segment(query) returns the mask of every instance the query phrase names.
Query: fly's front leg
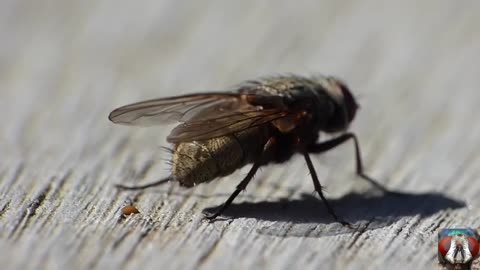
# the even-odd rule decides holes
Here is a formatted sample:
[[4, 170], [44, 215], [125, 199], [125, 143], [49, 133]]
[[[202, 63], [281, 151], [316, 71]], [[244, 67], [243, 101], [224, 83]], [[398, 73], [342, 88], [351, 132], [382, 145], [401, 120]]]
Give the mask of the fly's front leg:
[[355, 148], [356, 164], [356, 173], [362, 178], [371, 184], [376, 188], [384, 192], [390, 192], [385, 187], [369, 176], [364, 173], [362, 160], [361, 156], [360, 147], [356, 135], [352, 133], [345, 133], [345, 134], [327, 141], [308, 146], [307, 148], [307, 152], [312, 153], [318, 153], [325, 152], [338, 146], [350, 139], [354, 141]]

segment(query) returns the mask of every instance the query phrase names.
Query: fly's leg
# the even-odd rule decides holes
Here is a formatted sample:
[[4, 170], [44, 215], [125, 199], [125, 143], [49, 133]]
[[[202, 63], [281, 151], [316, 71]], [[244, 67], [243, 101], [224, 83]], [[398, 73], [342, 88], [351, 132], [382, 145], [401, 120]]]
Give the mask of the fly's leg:
[[207, 215], [206, 218], [212, 220], [220, 215], [228, 208], [239, 193], [243, 190], [245, 190], [250, 181], [254, 176], [260, 166], [261, 166], [262, 162], [266, 156], [266, 154], [271, 147], [275, 144], [275, 138], [271, 137], [264, 146], [262, 153], [259, 159], [255, 162], [246, 176], [237, 186], [235, 190], [225, 202], [220, 209], [215, 212], [215, 213], [211, 215]]
[[389, 190], [372, 178], [364, 173], [363, 166], [359, 144], [358, 140], [355, 134], [351, 133], [345, 133], [345, 134], [327, 141], [312, 145], [307, 147], [307, 152], [312, 153], [318, 153], [325, 152], [338, 146], [350, 139], [353, 139], [355, 147], [356, 165], [356, 171], [357, 175], [364, 179], [376, 188], [386, 193], [390, 192]]
[[206, 218], [212, 220], [219, 216], [220, 215], [228, 208], [239, 193], [246, 188], [248, 184], [255, 174], [259, 167], [259, 162], [256, 162], [252, 167], [245, 178], [238, 184], [235, 190], [225, 202], [220, 209], [215, 212], [215, 213], [211, 215], [207, 215]]
[[167, 178], [162, 179], [154, 182], [143, 185], [131, 186], [127, 186], [119, 184], [116, 184], [115, 187], [125, 190], [139, 190], [164, 184], [168, 182], [172, 179], [171, 177], [167, 177]]
[[309, 155], [308, 152], [304, 152], [303, 154], [313, 181], [314, 187], [315, 189], [318, 193], [321, 199], [325, 205], [329, 214], [338, 222], [345, 226], [350, 227], [348, 228], [353, 228], [351, 224], [342, 219], [338, 217], [334, 210], [331, 206], [328, 201], [325, 197], [322, 190], [322, 187], [319, 181], [315, 170]]

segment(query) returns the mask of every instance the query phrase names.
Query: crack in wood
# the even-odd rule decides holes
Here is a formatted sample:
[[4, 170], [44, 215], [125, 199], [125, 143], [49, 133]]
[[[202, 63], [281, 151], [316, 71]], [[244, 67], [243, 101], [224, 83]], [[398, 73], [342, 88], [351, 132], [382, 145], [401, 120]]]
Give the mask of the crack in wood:
[[361, 236], [365, 233], [372, 222], [373, 222], [374, 218], [372, 218], [367, 222], [366, 222], [365, 226], [364, 226], [358, 230], [356, 234], [350, 243], [350, 244], [347, 245], [347, 249], [351, 249], [356, 243]]
[[204, 253], [202, 255], [199, 259], [197, 265], [197, 269], [201, 269], [212, 255], [214, 254], [223, 238], [223, 236], [227, 230], [230, 226], [231, 225], [231, 221], [230, 220], [227, 224], [227, 226], [223, 227], [219, 234], [215, 239], [215, 241], [211, 247]]
[[42, 205], [51, 189], [50, 183], [42, 190], [41, 190], [21, 214], [18, 223], [14, 227], [12, 231], [9, 236], [10, 239], [16, 238], [17, 239], [21, 236], [24, 230], [29, 226], [30, 222], [33, 222], [32, 219], [36, 214], [36, 212], [41, 205]]

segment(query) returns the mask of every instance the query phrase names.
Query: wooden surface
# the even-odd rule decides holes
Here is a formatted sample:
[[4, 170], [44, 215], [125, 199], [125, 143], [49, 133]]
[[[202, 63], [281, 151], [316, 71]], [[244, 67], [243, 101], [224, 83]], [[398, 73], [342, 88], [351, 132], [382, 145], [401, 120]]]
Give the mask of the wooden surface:
[[[160, 1], [156, 0], [126, 1], [2, 0], [0, 4], [0, 111], [3, 119], [0, 135], [0, 266], [6, 269], [436, 269], [436, 232], [443, 227], [479, 227], [480, 203], [480, 127], [478, 123], [480, 95], [480, 2], [438, 0], [410, 1]], [[146, 183], [167, 175], [168, 169], [163, 160], [169, 157], [159, 146], [166, 146], [165, 137], [170, 127], [131, 128], [114, 125], [107, 120], [108, 113], [115, 107], [144, 99], [205, 90], [221, 90], [245, 79], [285, 72], [304, 74], [320, 73], [338, 76], [346, 80], [361, 103], [361, 109], [351, 128], [359, 136], [367, 172], [392, 189], [406, 194], [401, 197], [370, 192], [368, 185], [354, 175], [353, 145], [348, 144], [324, 155], [313, 157], [321, 181], [339, 214], [360, 227], [357, 231], [350, 231], [333, 222], [316, 196], [305, 163], [298, 156], [286, 165], [265, 167], [225, 215], [235, 218], [209, 223], [203, 220], [202, 211], [221, 205], [247, 171], [247, 167], [224, 179], [185, 190], [174, 184], [138, 192], [120, 192], [113, 187], [115, 183]], [[120, 209], [127, 204], [134, 204], [142, 213], [122, 219]]]

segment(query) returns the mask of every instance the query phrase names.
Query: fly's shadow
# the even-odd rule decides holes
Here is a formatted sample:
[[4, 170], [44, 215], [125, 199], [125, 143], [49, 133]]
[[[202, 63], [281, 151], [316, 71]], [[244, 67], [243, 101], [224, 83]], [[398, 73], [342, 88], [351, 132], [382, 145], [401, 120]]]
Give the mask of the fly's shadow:
[[[339, 198], [330, 200], [338, 213], [351, 222], [360, 230], [370, 230], [385, 227], [399, 220], [403, 217], [420, 215], [422, 217], [430, 216], [444, 209], [455, 209], [465, 207], [464, 202], [449, 198], [440, 193], [422, 193], [418, 194], [402, 193], [365, 193], [351, 192]], [[335, 222], [328, 213], [320, 199], [310, 194], [304, 193], [297, 199], [281, 199], [276, 201], [260, 202], [244, 202], [231, 205], [223, 216], [230, 218], [252, 218], [265, 221], [273, 221], [276, 226], [270, 226], [260, 229], [260, 233], [279, 235], [310, 237], [348, 233], [353, 233], [348, 229]], [[203, 209], [207, 212], [214, 212], [217, 207]]]

